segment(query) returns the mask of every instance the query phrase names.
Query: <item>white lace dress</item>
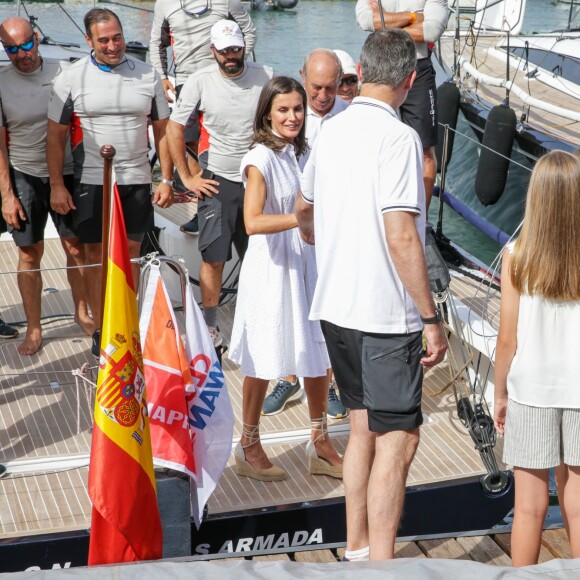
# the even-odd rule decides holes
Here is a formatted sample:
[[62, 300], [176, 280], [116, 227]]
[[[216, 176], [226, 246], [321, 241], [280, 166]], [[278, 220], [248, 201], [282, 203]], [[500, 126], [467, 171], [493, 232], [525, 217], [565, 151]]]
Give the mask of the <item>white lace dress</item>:
[[[308, 316], [317, 277], [314, 248], [301, 240], [298, 228], [279, 233], [251, 235], [241, 270], [229, 358], [239, 365], [244, 375], [265, 379], [272, 379], [293, 374], [303, 377], [317, 377], [325, 374], [330, 364], [319, 321], [309, 321]], [[267, 196], [264, 209], [265, 214], [293, 213], [296, 196], [300, 188], [300, 169], [292, 146], [288, 145], [282, 152], [276, 152], [262, 145], [257, 145], [244, 156], [241, 165], [241, 174], [246, 185], [246, 167], [255, 166], [264, 176], [267, 187]]]

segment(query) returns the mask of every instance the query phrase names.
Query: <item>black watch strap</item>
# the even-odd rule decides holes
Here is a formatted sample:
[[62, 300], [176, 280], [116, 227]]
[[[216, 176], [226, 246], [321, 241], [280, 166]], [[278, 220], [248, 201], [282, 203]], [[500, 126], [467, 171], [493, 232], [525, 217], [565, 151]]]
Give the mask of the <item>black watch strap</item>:
[[432, 317], [427, 318], [421, 317], [421, 321], [422, 321], [424, 325], [429, 324], [437, 324], [441, 322], [441, 318], [438, 310], [436, 310], [434, 316]]

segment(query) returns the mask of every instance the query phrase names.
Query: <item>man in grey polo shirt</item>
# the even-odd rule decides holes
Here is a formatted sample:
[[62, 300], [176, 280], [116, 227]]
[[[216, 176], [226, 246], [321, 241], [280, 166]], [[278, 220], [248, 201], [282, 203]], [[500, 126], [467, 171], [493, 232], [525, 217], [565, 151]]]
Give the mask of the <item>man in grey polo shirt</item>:
[[[351, 411], [351, 429], [344, 459], [344, 479], [347, 520], [347, 559], [365, 559], [375, 559], [394, 558], [394, 545], [403, 503], [406, 478], [419, 441], [419, 427], [423, 421], [421, 410], [422, 369], [441, 362], [448, 345], [430, 290], [424, 253], [425, 195], [422, 177], [422, 148], [417, 132], [399, 121], [395, 111], [405, 99], [415, 79], [416, 51], [411, 37], [401, 29], [375, 31], [365, 41], [360, 62], [361, 92], [346, 111], [325, 124], [303, 173], [302, 195], [297, 198], [296, 214], [303, 239], [315, 243], [318, 277], [309, 318], [321, 321], [333, 369], [341, 391], [342, 400]], [[423, 352], [422, 329], [428, 352]]]
[[[107, 9], [92, 9], [85, 16], [86, 41], [92, 50], [91, 55], [76, 62], [60, 75], [55, 82], [48, 114], [48, 166], [53, 193], [52, 207], [63, 215], [71, 212], [85, 251], [86, 264], [99, 264], [101, 259], [103, 164], [99, 149], [106, 144], [116, 147], [114, 166], [125, 219], [130, 257], [137, 258], [143, 237], [153, 224], [153, 203], [166, 208], [173, 200], [172, 186], [173, 169], [165, 137], [169, 109], [160, 77], [152, 66], [126, 55], [122, 26], [115, 13]], [[101, 269], [92, 267], [85, 271], [85, 287], [95, 322], [101, 320]], [[149, 164], [148, 118], [152, 121], [157, 153], [161, 164], [162, 181], [151, 196], [151, 169]], [[72, 195], [63, 182], [62, 173], [65, 139], [70, 130], [75, 179]], [[93, 334], [93, 354], [98, 357], [100, 348], [100, 330]], [[133, 264], [133, 277], [138, 280], [139, 266]]]
[[[27, 321], [26, 336], [17, 351], [22, 355], [34, 355], [42, 346], [41, 303], [42, 277], [39, 271], [44, 249], [44, 229], [50, 213], [60, 236], [68, 267], [67, 274], [75, 307], [75, 321], [90, 335], [93, 331], [93, 323], [89, 315], [84, 293], [80, 270], [72, 268], [82, 263], [78, 237], [69, 216], [62, 216], [50, 209], [51, 189], [49, 183], [46, 156], [47, 112], [52, 85], [62, 66], [59, 61], [42, 58], [39, 52], [38, 40], [28, 20], [16, 17], [5, 20], [0, 27], [0, 38], [11, 62], [8, 66], [0, 68], [0, 188], [2, 196], [2, 213], [18, 248], [18, 271], [17, 280]], [[68, 147], [64, 170], [65, 177], [72, 185], [72, 161]]]
[[[171, 156], [184, 185], [198, 196], [199, 234], [199, 248], [201, 252], [200, 283], [205, 320], [216, 346], [222, 345], [223, 340], [217, 328], [217, 308], [221, 288], [224, 263], [232, 258], [231, 244], [235, 244], [239, 257], [243, 258], [248, 242], [243, 219], [243, 206], [244, 190], [240, 174], [240, 162], [252, 142], [254, 115], [263, 85], [273, 76], [273, 69], [251, 62], [245, 62], [245, 41], [238, 23], [222, 19], [211, 28], [211, 49], [215, 63], [191, 75], [184, 85], [169, 122], [167, 131]], [[200, 162], [207, 168], [203, 171], [198, 163], [186, 160], [184, 137], [185, 126], [192, 113], [203, 116], [203, 128], [198, 150]]]

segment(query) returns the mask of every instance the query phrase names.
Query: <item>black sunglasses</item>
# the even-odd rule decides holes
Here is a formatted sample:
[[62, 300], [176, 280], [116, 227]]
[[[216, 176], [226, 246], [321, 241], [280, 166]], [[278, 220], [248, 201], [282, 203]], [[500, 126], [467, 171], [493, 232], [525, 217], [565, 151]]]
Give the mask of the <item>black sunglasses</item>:
[[343, 77], [340, 82], [338, 86], [345, 84], [349, 86], [352, 86], [358, 83], [358, 78], [355, 76], [350, 76], [346, 77]]
[[13, 55], [17, 54], [20, 49], [26, 52], [31, 51], [34, 45], [35, 35], [34, 37], [34, 33], [31, 39], [22, 44], [18, 45], [6, 45], [3, 41], [2, 43], [4, 48], [7, 53]]
[[219, 50], [218, 49], [214, 47], [214, 49], [219, 55], [224, 56], [228, 54], [230, 52], [234, 52], [232, 53], [236, 54], [243, 50], [243, 47], [235, 46], [230, 46], [232, 47], [227, 47], [223, 49]]

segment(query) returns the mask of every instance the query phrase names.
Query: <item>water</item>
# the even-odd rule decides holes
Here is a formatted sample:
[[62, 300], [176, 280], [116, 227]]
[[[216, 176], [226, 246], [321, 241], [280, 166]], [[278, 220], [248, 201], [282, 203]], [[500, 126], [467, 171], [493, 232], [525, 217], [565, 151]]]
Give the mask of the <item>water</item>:
[[[322, 47], [344, 49], [357, 60], [367, 33], [359, 29], [355, 20], [355, 0], [300, 0], [295, 10], [276, 12], [252, 12], [258, 32], [258, 43], [255, 51], [256, 61], [275, 67], [276, 73], [298, 77], [304, 56], [312, 49]], [[529, 170], [514, 166], [510, 171], [506, 193], [495, 206], [484, 208], [474, 194], [475, 163], [477, 148], [475, 142], [457, 136], [448, 175], [446, 189], [455, 193], [481, 215], [509, 233], [513, 232], [521, 216]], [[25, 3], [28, 13], [35, 16], [43, 33], [59, 41], [75, 42], [85, 47], [83, 35], [68, 18], [63, 8], [80, 27], [85, 12], [94, 6], [93, 2], [67, 0], [63, 5], [40, 3]], [[444, 232], [457, 243], [488, 264], [500, 250], [499, 246], [468, 225], [446, 208], [444, 215]], [[556, 1], [528, 0], [523, 32], [534, 32], [566, 28], [570, 4]], [[148, 45], [152, 16], [153, 2], [125, 2], [126, 6], [106, 3], [95, 4], [101, 7], [110, 7], [118, 14], [123, 24], [127, 40], [138, 40]], [[16, 13], [16, 4], [1, 2], [0, 7], [0, 20]], [[461, 119], [457, 129], [472, 138], [474, 134]], [[435, 200], [430, 216], [432, 221], [436, 220], [437, 204]], [[574, 22], [578, 23], [579, 8], [576, 6]], [[523, 159], [515, 158], [525, 165]]]

